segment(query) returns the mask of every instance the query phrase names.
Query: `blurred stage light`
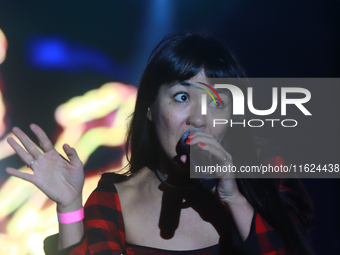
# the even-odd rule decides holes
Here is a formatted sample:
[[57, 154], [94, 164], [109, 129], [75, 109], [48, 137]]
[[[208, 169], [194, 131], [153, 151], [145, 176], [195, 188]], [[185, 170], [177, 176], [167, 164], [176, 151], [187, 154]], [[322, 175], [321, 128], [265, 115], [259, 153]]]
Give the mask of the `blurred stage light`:
[[29, 40], [27, 40], [26, 55], [27, 64], [33, 68], [43, 70], [55, 70], [71, 72], [90, 72], [102, 74], [117, 79], [126, 79], [130, 76], [130, 71], [129, 67], [116, 63], [108, 56], [103, 52], [96, 48], [70, 42], [66, 39], [61, 37], [41, 35], [42, 36], [31, 36]]
[[34, 66], [39, 66], [47, 68], [60, 68], [67, 67], [71, 68], [72, 65], [75, 65], [75, 63], [72, 63], [73, 60], [66, 44], [64, 41], [58, 38], [41, 38], [40, 40], [38, 39], [32, 42], [31, 48], [31, 61], [36, 65]]
[[[7, 40], [2, 30], [0, 28], [0, 63], [1, 65], [4, 61], [6, 57], [7, 45]], [[5, 125], [4, 121], [5, 111], [5, 107], [1, 91], [1, 89], [0, 91], [0, 137], [2, 136], [5, 131]], [[2, 82], [1, 77], [0, 75], [0, 90], [1, 88], [2, 86]]]
[[5, 36], [5, 35], [1, 29], [0, 30], [0, 65], [5, 60], [6, 56], [7, 46], [8, 46], [6, 37]]

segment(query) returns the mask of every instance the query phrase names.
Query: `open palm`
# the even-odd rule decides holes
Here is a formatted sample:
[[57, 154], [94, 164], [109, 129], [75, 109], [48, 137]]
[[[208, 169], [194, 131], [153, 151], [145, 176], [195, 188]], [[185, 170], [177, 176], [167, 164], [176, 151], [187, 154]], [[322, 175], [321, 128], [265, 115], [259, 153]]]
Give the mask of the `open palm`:
[[66, 144], [64, 144], [63, 148], [69, 160], [64, 159], [54, 148], [53, 145], [43, 130], [38, 126], [34, 124], [30, 124], [31, 129], [37, 137], [42, 151], [32, 142], [24, 132], [17, 127], [13, 128], [13, 133], [20, 141], [24, 145], [25, 149], [12, 138], [8, 138], [8, 142], [25, 164], [29, 165], [32, 169], [34, 173], [32, 174], [20, 172], [16, 169], [9, 167], [5, 169], [7, 173], [28, 181], [34, 184], [52, 200], [56, 202], [60, 206], [65, 208], [69, 206], [78, 199], [81, 199], [82, 192], [82, 188], [84, 184], [84, 176], [83, 165], [77, 155], [75, 149], [71, 148]]

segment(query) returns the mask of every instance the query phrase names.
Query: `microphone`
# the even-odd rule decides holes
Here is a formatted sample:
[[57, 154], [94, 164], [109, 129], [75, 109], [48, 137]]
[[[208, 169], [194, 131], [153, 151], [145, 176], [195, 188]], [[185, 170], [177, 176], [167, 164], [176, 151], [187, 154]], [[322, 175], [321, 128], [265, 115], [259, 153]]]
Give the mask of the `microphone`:
[[[194, 129], [187, 130], [183, 135], [180, 141], [178, 148], [178, 153], [182, 155], [186, 155], [189, 157], [190, 161], [190, 169], [191, 173], [195, 172], [195, 167], [198, 166], [202, 167], [203, 166], [211, 166], [214, 164], [213, 161], [213, 157], [210, 152], [203, 150], [197, 145], [193, 145], [191, 146], [186, 143], [187, 138], [188, 140], [188, 135], [197, 132], [206, 132], [203, 130], [198, 128], [194, 128]], [[197, 180], [204, 189], [209, 190], [213, 188], [217, 183], [217, 179], [209, 177], [210, 178], [203, 178], [197, 179]], [[207, 173], [208, 174], [211, 176], [211, 174]]]

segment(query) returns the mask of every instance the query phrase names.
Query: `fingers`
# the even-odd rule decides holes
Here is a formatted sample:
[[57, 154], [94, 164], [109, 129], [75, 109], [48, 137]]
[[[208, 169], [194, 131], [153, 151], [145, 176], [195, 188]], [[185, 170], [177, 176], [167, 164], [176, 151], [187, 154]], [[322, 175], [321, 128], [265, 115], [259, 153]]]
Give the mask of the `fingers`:
[[39, 141], [39, 143], [41, 147], [44, 152], [47, 152], [51, 150], [54, 150], [54, 146], [53, 145], [49, 139], [46, 134], [39, 126], [35, 124], [31, 124], [30, 127], [33, 132], [37, 137]]
[[213, 135], [205, 133], [199, 132], [197, 132], [191, 135], [190, 136], [188, 140], [190, 140], [190, 143], [188, 144], [196, 144], [200, 142], [204, 144], [200, 144], [198, 145], [209, 144], [219, 144], [215, 137]]
[[197, 144], [201, 149], [208, 151], [213, 155], [222, 161], [225, 157], [227, 152], [226, 151], [213, 135], [205, 133], [199, 132], [194, 133], [196, 134], [191, 135], [187, 141], [188, 144], [191, 145]]
[[68, 144], [64, 144], [63, 146], [63, 150], [64, 150], [69, 159], [71, 164], [76, 166], [77, 165], [83, 164], [82, 163], [79, 158], [75, 149], [70, 147]]
[[[232, 157], [223, 147], [213, 135], [206, 133], [201, 132], [197, 132], [189, 136], [190, 140], [188, 144], [191, 145], [197, 144], [202, 150], [208, 151], [218, 159], [221, 160], [219, 164], [229, 167], [226, 169], [230, 169], [230, 167], [233, 167], [233, 161]], [[224, 172], [216, 172], [216, 176], [219, 180], [217, 187], [224, 186], [223, 190], [227, 187], [228, 191], [230, 188], [230, 183], [234, 183], [235, 173], [230, 171]], [[233, 191], [234, 187], [231, 188]], [[212, 190], [215, 192], [215, 189]]]
[[26, 173], [20, 172], [19, 170], [9, 167], [7, 167], [6, 170], [7, 173], [11, 175], [22, 179], [30, 182], [33, 183], [34, 179], [33, 180], [34, 176], [34, 175]]
[[29, 164], [35, 159], [23, 149], [21, 145], [20, 145], [11, 137], [7, 139], [7, 141], [14, 150], [18, 155], [24, 163], [28, 165]]
[[[29, 153], [30, 154], [36, 159], [38, 159], [42, 154], [35, 144], [31, 141], [27, 135], [19, 128], [18, 127], [14, 127], [12, 130], [14, 134], [20, 141], [24, 146]], [[16, 144], [22, 148], [22, 147], [15, 142]], [[12, 145], [13, 149], [16, 149], [13, 147]], [[17, 145], [16, 148], [18, 149]], [[19, 151], [23, 152], [20, 150], [19, 150]], [[19, 156], [21, 157], [20, 154]], [[27, 163], [26, 160], [25, 162]], [[12, 144], [14, 144], [13, 142]], [[17, 153], [17, 150], [16, 151]]]

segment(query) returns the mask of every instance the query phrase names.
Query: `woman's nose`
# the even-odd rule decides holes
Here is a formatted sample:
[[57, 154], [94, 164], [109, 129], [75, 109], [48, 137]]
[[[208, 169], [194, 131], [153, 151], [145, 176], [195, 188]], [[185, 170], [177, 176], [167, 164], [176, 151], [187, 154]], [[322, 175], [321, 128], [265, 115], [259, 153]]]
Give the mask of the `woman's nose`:
[[187, 125], [189, 125], [195, 128], [199, 128], [203, 129], [206, 128], [207, 124], [206, 115], [202, 115], [201, 110], [201, 104], [199, 103], [195, 103], [190, 105], [190, 114], [187, 120]]

